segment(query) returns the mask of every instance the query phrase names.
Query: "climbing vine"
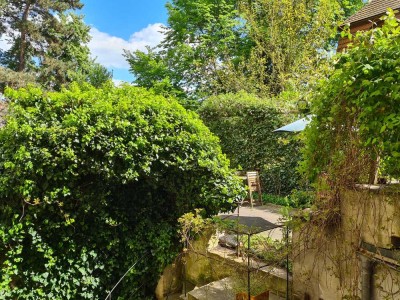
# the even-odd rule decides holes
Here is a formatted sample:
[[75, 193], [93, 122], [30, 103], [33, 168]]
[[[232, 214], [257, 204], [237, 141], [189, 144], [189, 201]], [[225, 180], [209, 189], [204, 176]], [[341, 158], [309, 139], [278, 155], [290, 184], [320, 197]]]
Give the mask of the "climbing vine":
[[[400, 127], [399, 93], [400, 85], [400, 27], [393, 11], [388, 9], [383, 26], [351, 36], [346, 29], [342, 35], [347, 35], [351, 42], [349, 48], [335, 57], [332, 73], [322, 80], [314, 93], [312, 108], [313, 120], [305, 132], [305, 145], [301, 170], [314, 182], [316, 189], [316, 197], [312, 209], [303, 213], [295, 233], [293, 248], [298, 277], [311, 286], [310, 290], [317, 290], [316, 284], [322, 284], [320, 295], [327, 285], [337, 286], [338, 294], [344, 299], [356, 299], [369, 288], [364, 286], [360, 291], [360, 283], [375, 282], [375, 295], [395, 299], [400, 293], [398, 289], [399, 276], [398, 271], [399, 261], [389, 259], [374, 252], [373, 247], [390, 251], [393, 247], [389, 236], [399, 234], [398, 190], [388, 188], [373, 192], [369, 186], [363, 186], [358, 183], [377, 183], [377, 177], [386, 177], [387, 182], [400, 175]], [[360, 257], [375, 261], [374, 275], [361, 275], [363, 266]], [[326, 275], [330, 282], [323, 281], [322, 274]]]
[[[375, 28], [366, 32], [359, 32], [354, 36], [350, 36], [352, 46], [345, 52], [337, 56], [333, 73], [321, 82], [314, 95], [312, 111], [314, 116], [311, 125], [306, 132], [306, 145], [304, 153], [303, 170], [314, 178], [323, 173], [339, 175], [351, 175], [340, 178], [348, 182], [352, 176], [356, 181], [364, 180], [369, 170], [365, 165], [365, 159], [375, 161], [380, 156], [382, 174], [391, 177], [396, 177], [400, 175], [400, 108], [398, 104], [400, 100], [400, 60], [398, 55], [400, 48], [400, 26], [392, 10], [388, 15], [382, 28]], [[330, 176], [332, 180], [336, 176]]]

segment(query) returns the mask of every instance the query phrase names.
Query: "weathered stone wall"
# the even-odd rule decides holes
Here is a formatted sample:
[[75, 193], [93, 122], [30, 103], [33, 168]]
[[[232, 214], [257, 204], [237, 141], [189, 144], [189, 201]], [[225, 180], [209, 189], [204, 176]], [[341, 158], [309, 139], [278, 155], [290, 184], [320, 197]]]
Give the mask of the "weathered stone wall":
[[[156, 294], [158, 300], [164, 300], [168, 294], [175, 292], [182, 291], [186, 288], [187, 293], [195, 286], [199, 287], [218, 280], [228, 277], [232, 278], [234, 283], [232, 286], [233, 292], [247, 291], [247, 265], [245, 259], [236, 257], [233, 252], [218, 246], [218, 240], [213, 232], [205, 232], [202, 237], [191, 244], [185, 256], [180, 259], [172, 266], [167, 267], [159, 281]], [[251, 272], [251, 283], [253, 294], [258, 294], [266, 290], [274, 291], [277, 294], [285, 295], [286, 291], [286, 275], [274, 268], [268, 270], [264, 269]], [[254, 267], [256, 262], [251, 262]], [[262, 261], [257, 264], [263, 265]]]
[[182, 274], [182, 266], [181, 262], [178, 257], [175, 262], [165, 268], [158, 282], [155, 293], [158, 300], [168, 299], [171, 294], [178, 293], [182, 292], [182, 282], [181, 278]]
[[[399, 283], [400, 279], [400, 256], [395, 259], [387, 258], [388, 254], [392, 255], [398, 253], [393, 247], [391, 237], [396, 236], [400, 237], [400, 196], [398, 190], [381, 189], [377, 187], [375, 191], [368, 187], [359, 187], [359, 189], [341, 191], [339, 205], [337, 209], [339, 220], [336, 226], [329, 226], [320, 222], [313, 223], [313, 217], [308, 221], [303, 223], [293, 234], [293, 260], [293, 282], [295, 294], [298, 299], [303, 299], [305, 294], [314, 299], [342, 299], [346, 297], [359, 297], [363, 299], [385, 299], [385, 295], [394, 295], [392, 299], [400, 299]], [[367, 283], [363, 277], [372, 279], [369, 288]], [[367, 264], [361, 264], [361, 259], [366, 259]]]

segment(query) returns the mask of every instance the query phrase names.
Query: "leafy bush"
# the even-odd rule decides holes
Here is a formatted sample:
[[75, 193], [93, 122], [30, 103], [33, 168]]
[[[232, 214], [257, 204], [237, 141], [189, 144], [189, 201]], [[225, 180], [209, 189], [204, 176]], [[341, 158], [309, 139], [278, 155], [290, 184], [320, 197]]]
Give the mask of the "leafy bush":
[[229, 94], [212, 97], [204, 101], [198, 112], [205, 123], [220, 139], [222, 148], [234, 166], [249, 170], [260, 169], [261, 179], [264, 191], [275, 194], [285, 195], [298, 186], [298, 177], [296, 169], [299, 158], [299, 143], [293, 134], [283, 133], [273, 133], [274, 130], [292, 121], [297, 117], [276, 108], [272, 99], [262, 99], [244, 92]]
[[388, 17], [382, 28], [376, 28], [367, 32], [359, 33], [354, 37], [350, 36], [353, 44], [348, 50], [337, 57], [332, 74], [321, 82], [314, 96], [312, 111], [314, 115], [311, 125], [306, 131], [306, 147], [304, 153], [303, 171], [315, 180], [320, 175], [329, 176], [329, 185], [340, 182], [345, 185], [364, 180], [369, 176], [371, 182], [371, 172], [378, 157], [381, 159], [382, 173], [393, 177], [400, 177], [400, 141], [399, 137], [400, 123], [400, 62], [399, 58], [400, 44], [400, 27], [393, 11], [389, 11]]
[[288, 196], [282, 196], [271, 194], [262, 193], [262, 199], [263, 203], [270, 203], [282, 206], [288, 206], [294, 208], [301, 208], [310, 207], [314, 196], [314, 192], [309, 190], [298, 190], [294, 189]]
[[108, 86], [98, 89], [88, 86], [71, 85], [70, 89], [57, 93], [47, 93], [37, 88], [7, 90], [6, 95], [10, 103], [6, 126], [0, 129], [0, 264], [2, 268], [0, 275], [0, 299], [103, 299], [124, 273], [134, 265], [113, 295], [113, 299], [152, 299], [159, 274], [165, 265], [171, 262], [179, 249], [179, 238], [177, 234], [177, 220], [179, 216], [198, 207], [208, 215], [231, 209], [236, 196], [241, 189], [238, 180], [232, 173], [215, 137], [193, 112], [188, 112], [174, 100], [163, 98], [143, 89], [127, 86], [119, 88]]
[[278, 205], [283, 206], [288, 206], [288, 200], [287, 196], [283, 196], [271, 194], [263, 193], [262, 195], [262, 199], [263, 203], [269, 203]]
[[315, 198], [315, 191], [311, 190], [293, 190], [291, 194], [288, 197], [290, 206], [296, 208], [303, 208], [310, 207], [313, 202]]

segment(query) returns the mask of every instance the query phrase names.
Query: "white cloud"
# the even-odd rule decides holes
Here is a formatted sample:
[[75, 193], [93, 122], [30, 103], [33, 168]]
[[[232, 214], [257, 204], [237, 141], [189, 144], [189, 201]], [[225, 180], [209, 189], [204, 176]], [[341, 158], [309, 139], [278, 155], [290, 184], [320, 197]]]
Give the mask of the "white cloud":
[[97, 59], [96, 61], [108, 68], [112, 68], [129, 69], [129, 65], [122, 55], [124, 49], [132, 51], [139, 50], [145, 50], [146, 46], [154, 47], [161, 42], [164, 37], [164, 33], [161, 33], [163, 24], [159, 23], [151, 24], [139, 31], [134, 33], [130, 36], [129, 40], [125, 40], [119, 37], [113, 36], [107, 33], [99, 31], [96, 27], [92, 27], [90, 31], [92, 38], [89, 44], [89, 49], [90, 47], [92, 57]]

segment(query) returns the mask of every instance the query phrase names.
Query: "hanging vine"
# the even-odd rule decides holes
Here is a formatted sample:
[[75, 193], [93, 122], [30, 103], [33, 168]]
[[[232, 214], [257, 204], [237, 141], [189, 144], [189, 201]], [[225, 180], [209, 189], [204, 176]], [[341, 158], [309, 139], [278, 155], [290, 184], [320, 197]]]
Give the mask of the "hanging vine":
[[[358, 32], [354, 37], [345, 31], [352, 43], [347, 51], [336, 56], [333, 72], [323, 79], [314, 93], [312, 110], [313, 119], [309, 127], [305, 132], [305, 146], [300, 170], [315, 183], [317, 195], [312, 209], [303, 215], [297, 231], [294, 255], [303, 280], [311, 285], [316, 278], [321, 281], [321, 273], [326, 275], [326, 284], [337, 285], [339, 294], [346, 299], [358, 299], [360, 292], [360, 263], [359, 256], [363, 255], [363, 242], [366, 240], [378, 249], [374, 259], [380, 250], [393, 247], [387, 239], [391, 234], [399, 234], [398, 192], [392, 190], [376, 192], [361, 190], [359, 183], [377, 183], [377, 177], [385, 177], [387, 182], [400, 176], [400, 60], [398, 54], [400, 50], [400, 27], [393, 11], [388, 9], [383, 26], [366, 32]], [[394, 287], [400, 278], [398, 274], [400, 261], [389, 262], [384, 258], [378, 259], [380, 279], [375, 280], [378, 292], [394, 300], [399, 294], [399, 290]], [[388, 276], [392, 276], [391, 287], [385, 286]], [[313, 257], [313, 263], [306, 260]], [[397, 270], [393, 276], [392, 270]]]

